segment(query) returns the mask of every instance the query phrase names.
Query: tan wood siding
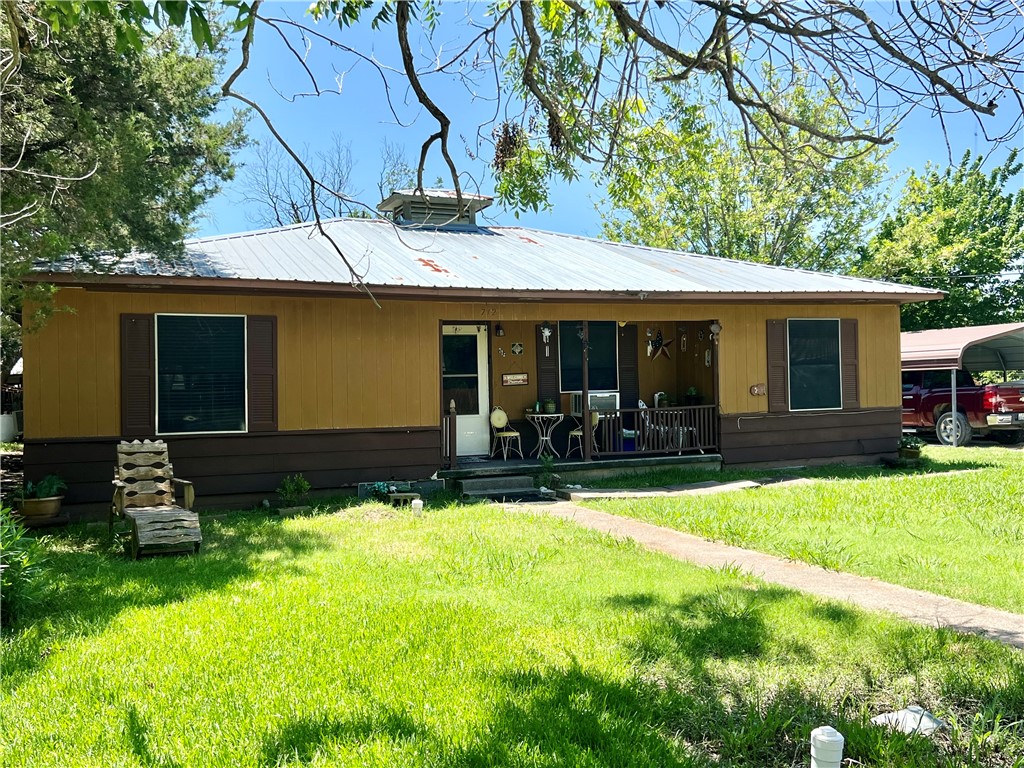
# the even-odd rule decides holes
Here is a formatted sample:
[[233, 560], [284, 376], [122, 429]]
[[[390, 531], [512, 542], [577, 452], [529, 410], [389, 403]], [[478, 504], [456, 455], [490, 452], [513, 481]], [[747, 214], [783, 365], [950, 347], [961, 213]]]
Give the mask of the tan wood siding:
[[[439, 322], [490, 323], [493, 398], [511, 413], [523, 410], [535, 400], [536, 357], [534, 325], [544, 320], [579, 319], [635, 322], [639, 329], [641, 395], [646, 400], [661, 383], [661, 373], [678, 371], [681, 363], [645, 357], [646, 328], [661, 325], [665, 338], [678, 338], [678, 324], [686, 324], [691, 352], [696, 340], [691, 329], [717, 319], [724, 327], [717, 347], [721, 412], [728, 413], [767, 412], [767, 398], [749, 394], [750, 385], [766, 382], [765, 324], [768, 318], [807, 317], [854, 318], [858, 320], [860, 408], [900, 407], [899, 310], [894, 305], [769, 305], [602, 303], [586, 304], [383, 301], [379, 310], [367, 299], [138, 292], [109, 292], [64, 288], [56, 302], [72, 311], [57, 313], [42, 330], [25, 337], [25, 434], [29, 438], [119, 435], [120, 392], [119, 319], [122, 313], [178, 312], [275, 315], [278, 319], [279, 391], [279, 430], [436, 426], [439, 420]], [[527, 372], [532, 383], [526, 387], [501, 387], [501, 372]], [[514, 340], [526, 345], [520, 360], [513, 360], [509, 348]], [[493, 337], [493, 323], [501, 322], [507, 335]], [[679, 357], [678, 341], [672, 347], [673, 361]]]

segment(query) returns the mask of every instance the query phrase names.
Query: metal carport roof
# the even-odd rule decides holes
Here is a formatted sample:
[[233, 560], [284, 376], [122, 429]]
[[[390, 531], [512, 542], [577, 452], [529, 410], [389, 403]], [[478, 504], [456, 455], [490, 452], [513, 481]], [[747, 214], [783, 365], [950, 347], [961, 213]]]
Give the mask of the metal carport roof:
[[901, 333], [902, 370], [966, 369], [975, 371], [992, 370], [1024, 370], [1024, 323], [1008, 323], [1004, 324]]

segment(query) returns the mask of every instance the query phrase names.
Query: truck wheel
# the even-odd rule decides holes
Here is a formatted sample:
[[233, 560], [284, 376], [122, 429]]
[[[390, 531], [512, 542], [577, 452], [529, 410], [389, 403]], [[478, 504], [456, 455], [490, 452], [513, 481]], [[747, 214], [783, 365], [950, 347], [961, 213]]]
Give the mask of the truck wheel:
[[[936, 435], [940, 443], [944, 445], [953, 445], [954, 421], [954, 414], [949, 411], [940, 416], [936, 424]], [[973, 437], [972, 429], [965, 415], [959, 412], [955, 414], [957, 435], [957, 446], [967, 445]]]

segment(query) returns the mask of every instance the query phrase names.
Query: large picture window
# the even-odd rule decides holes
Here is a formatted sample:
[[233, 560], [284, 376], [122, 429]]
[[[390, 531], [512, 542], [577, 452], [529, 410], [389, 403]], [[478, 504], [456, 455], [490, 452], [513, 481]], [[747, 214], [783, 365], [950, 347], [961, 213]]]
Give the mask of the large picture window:
[[[593, 391], [618, 391], [618, 367], [616, 323], [611, 321], [588, 322], [589, 347], [588, 352], [588, 390]], [[558, 325], [559, 339], [560, 386], [562, 392], [582, 391], [582, 378], [583, 352], [581, 336], [583, 321], [560, 321]]]
[[842, 395], [842, 376], [840, 352], [840, 321], [836, 319], [789, 319], [788, 324], [789, 409], [794, 411], [803, 410], [838, 409], [843, 408]]
[[156, 431], [160, 434], [228, 432], [246, 432], [246, 318], [242, 316], [208, 315], [156, 315]]

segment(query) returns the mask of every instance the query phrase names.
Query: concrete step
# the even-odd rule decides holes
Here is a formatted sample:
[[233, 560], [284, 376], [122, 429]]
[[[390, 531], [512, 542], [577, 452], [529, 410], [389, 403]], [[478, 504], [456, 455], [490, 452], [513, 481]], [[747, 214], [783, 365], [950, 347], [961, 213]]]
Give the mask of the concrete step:
[[461, 488], [464, 495], [485, 495], [499, 493], [512, 490], [534, 489], [534, 481], [533, 476], [519, 475], [501, 476], [466, 478], [460, 481]]

